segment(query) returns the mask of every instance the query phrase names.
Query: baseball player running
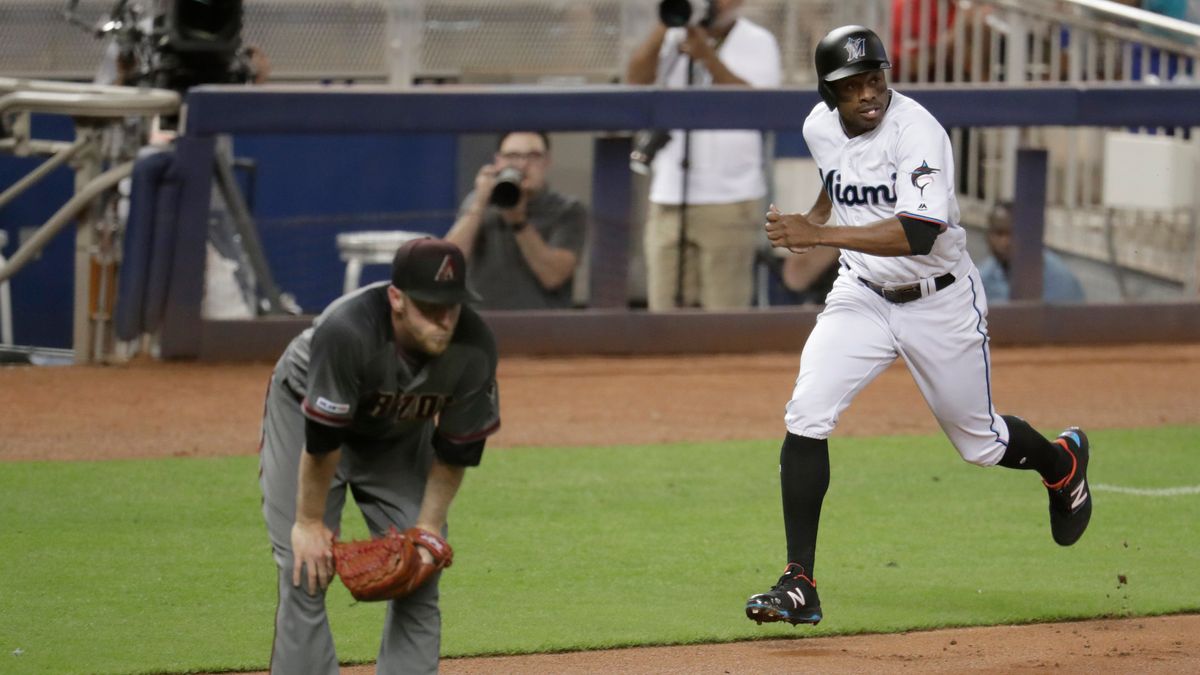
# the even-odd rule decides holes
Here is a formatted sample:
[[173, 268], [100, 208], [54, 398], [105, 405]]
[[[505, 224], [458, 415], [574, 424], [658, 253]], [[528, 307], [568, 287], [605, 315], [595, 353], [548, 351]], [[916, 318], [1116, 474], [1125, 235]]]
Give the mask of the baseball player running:
[[[334, 573], [331, 549], [349, 486], [373, 536], [381, 536], [393, 525], [400, 531], [415, 526], [444, 537], [448, 510], [468, 466], [478, 465], [487, 437], [499, 428], [495, 341], [479, 315], [461, 303], [476, 298], [466, 284], [464, 255], [452, 243], [428, 238], [406, 242], [394, 256], [391, 281], [370, 285], [336, 300], [287, 348], [277, 364], [267, 393], [261, 444], [260, 473], [264, 514], [278, 570], [278, 602], [271, 670], [279, 674], [338, 673], [338, 663], [325, 609], [325, 591]], [[436, 673], [440, 642], [437, 576], [407, 597], [389, 601], [378, 658], [378, 673]]]
[[804, 123], [803, 135], [819, 168], [824, 187], [808, 214], [780, 214], [772, 205], [764, 224], [771, 244], [800, 253], [818, 245], [841, 248], [841, 271], [802, 353], [799, 375], [785, 414], [787, 432], [779, 459], [788, 560], [784, 573], [770, 591], [750, 597], [745, 607], [748, 618], [760, 622], [819, 623], [823, 615], [813, 575], [818, 522], [830, 474], [828, 439], [840, 415], [857, 393], [899, 357], [904, 359], [933, 414], [963, 459], [975, 465], [1037, 470], [1048, 490], [1051, 532], [1056, 543], [1067, 546], [1078, 540], [1088, 525], [1093, 503], [1086, 478], [1089, 456], [1088, 438], [1079, 428], [1069, 428], [1051, 442], [1018, 417], [997, 414], [991, 397], [986, 301], [978, 272], [966, 252], [955, 192], [951, 142], [939, 122], [918, 103], [888, 88], [884, 70], [891, 67], [879, 36], [862, 26], [841, 26], [820, 40], [814, 56], [821, 98]]

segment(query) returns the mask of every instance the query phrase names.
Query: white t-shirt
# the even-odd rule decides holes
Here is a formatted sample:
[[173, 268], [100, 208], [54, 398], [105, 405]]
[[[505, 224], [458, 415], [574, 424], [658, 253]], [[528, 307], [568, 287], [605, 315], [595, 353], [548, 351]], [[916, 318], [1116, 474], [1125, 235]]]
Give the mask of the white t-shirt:
[[[756, 130], [691, 131], [687, 198], [688, 204], [709, 204], [730, 203], [763, 197], [766, 193], [763, 165], [762, 133]], [[739, 18], [717, 50], [719, 58], [728, 69], [756, 88], [778, 87], [782, 80], [781, 57], [777, 41], [768, 30], [743, 18]], [[650, 192], [650, 202], [662, 204], [681, 204], [682, 185], [683, 131], [674, 130], [670, 141], [657, 155], [653, 163], [654, 172]], [[674, 28], [667, 31], [659, 57], [659, 73], [668, 88], [687, 88], [687, 56], [679, 55], [678, 46], [687, 34], [684, 28]], [[693, 87], [712, 86], [712, 75], [697, 61], [694, 65]]]
[[854, 274], [878, 283], [907, 283], [953, 271], [959, 277], [970, 263], [965, 248], [965, 233], [959, 223], [960, 213], [954, 188], [955, 172], [952, 147], [944, 128], [924, 107], [909, 98], [892, 90], [889, 105], [880, 124], [870, 132], [849, 139], [836, 109], [830, 110], [823, 101], [817, 104], [804, 122], [803, 133], [833, 205], [832, 222], [842, 225], [864, 225], [900, 214], [939, 225], [942, 230], [929, 254], [916, 256], [882, 257], [843, 249], [841, 258]]

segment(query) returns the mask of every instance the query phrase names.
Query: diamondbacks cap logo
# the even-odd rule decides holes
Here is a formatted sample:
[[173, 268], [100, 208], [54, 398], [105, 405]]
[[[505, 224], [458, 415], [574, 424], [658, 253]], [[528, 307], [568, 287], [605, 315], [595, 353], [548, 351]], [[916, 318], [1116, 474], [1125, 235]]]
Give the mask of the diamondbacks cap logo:
[[426, 237], [411, 240], [400, 246], [392, 261], [392, 285], [417, 301], [442, 305], [457, 304], [469, 301], [479, 301], [479, 296], [467, 285], [468, 269], [464, 255], [459, 248], [452, 243], [444, 240]]
[[844, 48], [847, 53], [847, 61], [852, 62], [861, 59], [865, 57], [865, 38], [861, 37], [852, 37], [847, 39]]
[[444, 256], [434, 278], [434, 282], [453, 282], [456, 278], [456, 274], [454, 262], [450, 254]]

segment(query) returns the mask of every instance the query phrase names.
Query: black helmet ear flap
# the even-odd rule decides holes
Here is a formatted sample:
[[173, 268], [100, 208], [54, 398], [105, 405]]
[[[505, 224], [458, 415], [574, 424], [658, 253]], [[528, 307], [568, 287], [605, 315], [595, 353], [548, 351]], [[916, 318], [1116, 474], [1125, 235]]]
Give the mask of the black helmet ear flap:
[[830, 110], [836, 109], [836, 95], [830, 85], [823, 80], [819, 80], [817, 85], [818, 91], [824, 101]]

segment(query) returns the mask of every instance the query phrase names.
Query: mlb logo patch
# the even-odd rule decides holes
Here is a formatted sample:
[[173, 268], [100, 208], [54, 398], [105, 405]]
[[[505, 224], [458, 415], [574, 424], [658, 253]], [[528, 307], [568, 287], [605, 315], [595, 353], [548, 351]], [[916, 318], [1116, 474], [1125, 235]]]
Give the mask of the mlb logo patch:
[[316, 408], [324, 412], [334, 415], [339, 415], [348, 413], [350, 409], [350, 405], [346, 403], [335, 403], [323, 397], [318, 397], [315, 404]]

